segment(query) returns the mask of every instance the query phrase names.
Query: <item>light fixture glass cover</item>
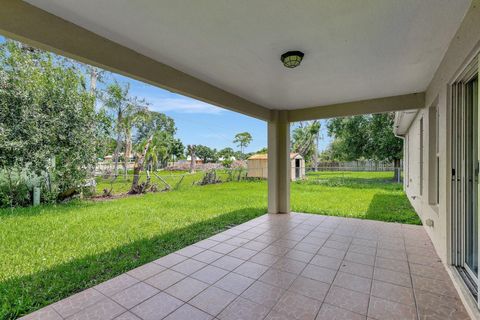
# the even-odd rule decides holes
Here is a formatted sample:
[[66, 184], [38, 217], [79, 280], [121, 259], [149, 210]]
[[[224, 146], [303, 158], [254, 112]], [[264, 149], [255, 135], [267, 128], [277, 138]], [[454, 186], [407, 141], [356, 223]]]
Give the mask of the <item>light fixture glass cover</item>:
[[299, 51], [290, 51], [281, 55], [281, 60], [286, 68], [294, 68], [298, 66], [301, 62], [304, 56], [304, 53]]

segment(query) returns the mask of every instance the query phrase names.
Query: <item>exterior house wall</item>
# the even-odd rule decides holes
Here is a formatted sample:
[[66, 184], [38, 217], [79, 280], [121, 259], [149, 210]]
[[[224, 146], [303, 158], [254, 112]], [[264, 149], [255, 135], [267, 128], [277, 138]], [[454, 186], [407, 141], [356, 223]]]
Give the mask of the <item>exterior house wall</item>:
[[[412, 205], [420, 217], [427, 232], [430, 237], [439, 256], [445, 264], [461, 297], [473, 319], [480, 319], [480, 314], [477, 304], [461, 279], [456, 270], [452, 265], [451, 249], [452, 245], [450, 238], [451, 234], [451, 195], [451, 143], [450, 138], [451, 134], [450, 115], [451, 110], [450, 95], [450, 84], [454, 82], [459, 74], [480, 51], [480, 1], [474, 0], [461, 25], [455, 36], [452, 40], [446, 53], [426, 91], [424, 108], [419, 110], [407, 131], [403, 134], [404, 138], [405, 157], [404, 166], [406, 178], [404, 182], [405, 191]], [[429, 121], [430, 107], [437, 107], [439, 128], [437, 139], [439, 139], [438, 149], [439, 159], [439, 201], [438, 205], [429, 200], [429, 192], [432, 188], [436, 188], [436, 181], [433, 177], [432, 173], [433, 158], [437, 155], [429, 152], [429, 146], [434, 142], [428, 128], [433, 124]], [[421, 150], [420, 135], [421, 119], [423, 119], [423, 150]], [[423, 153], [423, 171], [421, 167], [421, 157]], [[428, 220], [434, 224], [427, 224]]]

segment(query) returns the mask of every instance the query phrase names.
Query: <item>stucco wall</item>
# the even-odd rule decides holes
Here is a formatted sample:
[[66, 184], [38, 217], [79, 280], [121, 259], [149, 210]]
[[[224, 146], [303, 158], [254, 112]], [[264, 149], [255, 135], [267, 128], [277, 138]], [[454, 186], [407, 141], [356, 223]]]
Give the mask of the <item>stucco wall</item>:
[[[451, 265], [450, 250], [451, 246], [450, 235], [450, 182], [451, 178], [450, 139], [450, 113], [451, 109], [449, 86], [459, 74], [480, 51], [480, 0], [473, 0], [472, 5], [449, 47], [426, 92], [424, 108], [420, 110], [405, 136], [406, 160], [403, 165], [409, 181], [405, 181], [404, 186], [407, 196], [421, 218], [438, 254], [442, 260], [447, 266]], [[428, 189], [434, 186], [434, 182], [429, 175], [429, 158], [428, 145], [433, 142], [429, 140], [429, 107], [437, 105], [439, 116], [439, 162], [440, 200], [438, 206], [430, 204], [428, 198]], [[470, 313], [473, 318], [480, 319], [480, 314], [475, 302], [455, 273], [454, 268], [448, 268], [458, 290]], [[420, 122], [423, 116], [424, 131], [423, 166], [423, 194], [420, 195]], [[432, 227], [425, 225], [426, 219], [431, 219], [434, 223]]]

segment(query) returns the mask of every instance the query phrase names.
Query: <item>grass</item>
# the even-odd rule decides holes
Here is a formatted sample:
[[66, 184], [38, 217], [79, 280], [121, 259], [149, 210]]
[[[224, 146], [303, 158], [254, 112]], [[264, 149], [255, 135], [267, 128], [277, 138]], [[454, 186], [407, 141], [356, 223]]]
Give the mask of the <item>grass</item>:
[[[188, 176], [177, 191], [150, 194], [100, 202], [78, 201], [69, 204], [0, 210], [0, 319], [13, 319], [89, 287], [232, 226], [246, 221], [266, 212], [267, 200], [267, 185], [265, 181], [235, 182], [204, 186], [192, 186], [192, 182], [200, 178], [201, 174]], [[310, 173], [308, 180], [292, 183], [292, 210], [297, 211], [410, 223], [420, 223], [399, 185], [389, 182], [392, 173], [336, 173]], [[128, 190], [129, 181], [118, 180], [114, 190], [119, 193]]]

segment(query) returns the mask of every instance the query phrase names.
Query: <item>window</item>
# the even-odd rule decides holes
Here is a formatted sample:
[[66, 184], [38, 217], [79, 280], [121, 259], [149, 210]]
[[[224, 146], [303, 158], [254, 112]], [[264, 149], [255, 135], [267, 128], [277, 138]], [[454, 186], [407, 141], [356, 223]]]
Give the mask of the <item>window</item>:
[[429, 188], [428, 200], [430, 205], [437, 205], [439, 202], [439, 122], [439, 117], [438, 108], [436, 105], [429, 108], [428, 115], [428, 130], [429, 134], [428, 147], [428, 190]]
[[424, 132], [424, 127], [423, 116], [420, 120], [420, 130], [419, 134], [420, 144], [420, 150], [419, 158], [420, 158], [419, 162], [420, 166], [419, 179], [419, 195], [422, 196], [423, 194], [423, 174], [424, 170], [423, 166], [424, 162], [424, 154], [423, 156], [424, 148], [424, 138], [423, 140]]

